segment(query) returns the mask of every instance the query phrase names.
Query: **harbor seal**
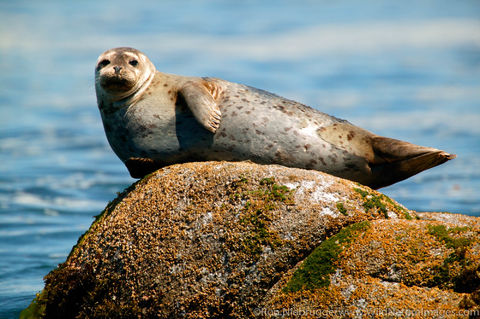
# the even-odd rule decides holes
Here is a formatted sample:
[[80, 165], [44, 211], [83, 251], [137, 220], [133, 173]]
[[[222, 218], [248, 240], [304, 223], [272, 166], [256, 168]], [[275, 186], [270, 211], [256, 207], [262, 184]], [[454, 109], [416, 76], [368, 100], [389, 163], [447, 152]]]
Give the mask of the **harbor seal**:
[[450, 160], [456, 156], [437, 149], [415, 145], [402, 141], [376, 135], [346, 121], [321, 112], [302, 104], [256, 88], [219, 79], [181, 76], [159, 72], [145, 54], [133, 48], [120, 47], [108, 50], [98, 57], [95, 74], [97, 100], [108, 141], [115, 153], [126, 165], [132, 177], [139, 178], [164, 166], [177, 163], [214, 160], [235, 161], [249, 160], [261, 164], [279, 164], [284, 166], [318, 170], [375, 188], [387, 186]]

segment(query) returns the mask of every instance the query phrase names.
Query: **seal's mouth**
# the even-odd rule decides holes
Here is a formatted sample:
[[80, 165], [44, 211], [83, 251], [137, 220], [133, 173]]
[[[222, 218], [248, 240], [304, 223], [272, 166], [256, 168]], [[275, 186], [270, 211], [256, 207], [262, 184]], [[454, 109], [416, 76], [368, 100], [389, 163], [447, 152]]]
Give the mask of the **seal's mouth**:
[[122, 77], [118, 76], [102, 76], [100, 79], [100, 84], [103, 89], [107, 91], [114, 92], [122, 92], [129, 91], [134, 85], [135, 84], [130, 81]]

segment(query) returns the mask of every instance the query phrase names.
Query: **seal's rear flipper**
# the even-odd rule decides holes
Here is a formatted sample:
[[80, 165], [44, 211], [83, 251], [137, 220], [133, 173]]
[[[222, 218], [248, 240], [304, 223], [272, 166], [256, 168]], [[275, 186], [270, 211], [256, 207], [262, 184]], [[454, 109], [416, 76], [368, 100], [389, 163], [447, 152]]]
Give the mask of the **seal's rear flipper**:
[[372, 146], [375, 156], [373, 163], [370, 163], [373, 179], [369, 186], [373, 188], [378, 188], [387, 186], [410, 177], [423, 171], [441, 164], [456, 157], [456, 155], [447, 153], [437, 149], [419, 146], [406, 142], [383, 137], [376, 136], [372, 138]]

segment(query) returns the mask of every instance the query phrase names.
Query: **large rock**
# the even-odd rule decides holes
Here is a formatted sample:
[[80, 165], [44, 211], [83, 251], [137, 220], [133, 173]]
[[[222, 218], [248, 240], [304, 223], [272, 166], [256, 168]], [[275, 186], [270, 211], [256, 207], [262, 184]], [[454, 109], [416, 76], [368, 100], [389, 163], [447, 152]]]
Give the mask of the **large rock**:
[[385, 196], [366, 187], [319, 172], [275, 166], [263, 166], [246, 162], [238, 163], [209, 162], [175, 165], [162, 169], [131, 186], [107, 207], [73, 249], [66, 262], [46, 276], [44, 289], [23, 313], [23, 317], [79, 318], [185, 317], [190, 318], [227, 317], [234, 318], [316, 316], [319, 311], [326, 311], [322, 317], [338, 317], [336, 311], [344, 308], [347, 317], [353, 317], [361, 311], [386, 308], [416, 310], [423, 302], [429, 310], [441, 307], [448, 310], [475, 309], [479, 300], [478, 220], [473, 218], [417, 213], [408, 210]]

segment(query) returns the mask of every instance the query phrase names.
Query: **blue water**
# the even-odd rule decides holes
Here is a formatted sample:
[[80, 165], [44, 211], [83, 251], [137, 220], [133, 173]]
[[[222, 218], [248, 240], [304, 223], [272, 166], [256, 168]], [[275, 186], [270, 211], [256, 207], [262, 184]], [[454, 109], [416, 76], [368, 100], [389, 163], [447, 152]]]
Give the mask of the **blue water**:
[[106, 49], [118, 46], [133, 46], [147, 53], [160, 71], [188, 75], [214, 76], [255, 86], [304, 103], [354, 123], [379, 134], [438, 148], [457, 154], [458, 159], [382, 190], [411, 209], [423, 211], [448, 211], [480, 216], [480, 1], [470, 1], [192, 1], [12, 1], [0, 0], [0, 318], [15, 318], [43, 286], [42, 277], [64, 260], [77, 239], [89, 226], [93, 219], [116, 194], [134, 181], [110, 149], [105, 138], [94, 95], [93, 71], [97, 56]]

